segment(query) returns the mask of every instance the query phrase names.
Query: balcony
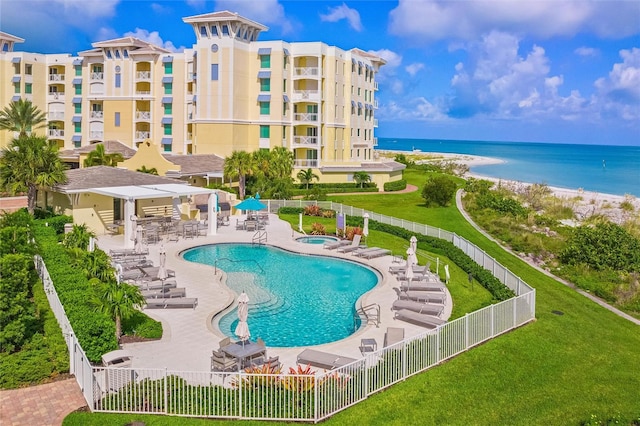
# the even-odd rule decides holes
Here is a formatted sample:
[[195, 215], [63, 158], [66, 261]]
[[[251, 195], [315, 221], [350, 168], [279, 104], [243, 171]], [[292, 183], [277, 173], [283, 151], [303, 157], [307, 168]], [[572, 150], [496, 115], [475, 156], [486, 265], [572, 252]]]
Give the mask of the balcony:
[[377, 91], [379, 90], [378, 83], [379, 82], [374, 82], [374, 90]]
[[320, 74], [320, 69], [316, 67], [296, 67], [293, 71], [293, 76], [296, 77], [300, 78], [309, 77], [317, 78]]
[[136, 90], [136, 95], [144, 96], [151, 95], [151, 91], [149, 90]]
[[104, 116], [104, 115], [103, 111], [91, 111], [90, 114], [90, 118], [102, 120]]
[[373, 105], [374, 109], [378, 109], [379, 108], [379, 104], [377, 99], [373, 101]]
[[150, 137], [150, 131], [136, 131], [135, 134], [135, 139], [136, 141], [140, 141], [151, 138]]
[[373, 126], [374, 128], [378, 128], [378, 121], [379, 120], [375, 119], [373, 121]]
[[102, 131], [90, 131], [90, 140], [102, 140], [103, 138], [104, 132]]
[[187, 81], [190, 81], [197, 80], [197, 74], [192, 72], [191, 72], [187, 74]]
[[151, 80], [151, 71], [137, 71], [136, 74], [136, 79], [139, 80], [147, 81]]
[[295, 160], [294, 161], [294, 168], [317, 168], [319, 164], [319, 160], [315, 159], [305, 159], [301, 160], [297, 159]]
[[193, 137], [192, 133], [187, 133], [186, 137], [186, 141], [187, 143], [191, 143]]
[[318, 120], [318, 113], [297, 113], [295, 114], [294, 115], [294, 121], [301, 122], [317, 122]]
[[294, 136], [293, 143], [294, 146], [302, 147], [311, 145], [313, 147], [317, 147], [319, 140], [320, 139], [316, 136]]
[[315, 89], [316, 90], [294, 90], [292, 96], [292, 100], [295, 102], [308, 101], [321, 102], [321, 95], [319, 90]]
[[49, 112], [48, 115], [48, 120], [50, 121], [54, 121], [58, 120], [59, 121], [64, 120], [64, 112], [60, 112], [62, 111], [58, 112]]
[[151, 119], [151, 112], [149, 111], [137, 111], [135, 116], [136, 120], [146, 121], [150, 121]]
[[354, 147], [358, 147], [369, 146], [369, 142], [365, 140], [361, 139], [353, 139], [351, 142], [352, 146]]
[[92, 72], [90, 75], [90, 80], [95, 81], [103, 81], [104, 79], [104, 73], [102, 72]]
[[48, 100], [49, 102], [56, 101], [64, 101], [65, 99], [65, 93], [63, 92], [50, 92], [48, 95]]
[[48, 129], [48, 136], [51, 138], [60, 138], [64, 137], [64, 130], [62, 129]]
[[65, 78], [65, 74], [49, 74], [48, 79], [49, 82], [64, 82]]
[[373, 146], [377, 146], [378, 144], [378, 138], [375, 138], [374, 136], [373, 141]]

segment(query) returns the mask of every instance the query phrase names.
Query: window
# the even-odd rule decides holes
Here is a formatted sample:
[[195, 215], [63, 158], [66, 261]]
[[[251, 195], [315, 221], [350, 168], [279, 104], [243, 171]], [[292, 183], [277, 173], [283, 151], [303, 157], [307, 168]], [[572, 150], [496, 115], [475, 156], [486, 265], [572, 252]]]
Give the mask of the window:
[[211, 64], [211, 80], [214, 81], [218, 81], [219, 77], [219, 65], [217, 64]]
[[74, 148], [80, 148], [81, 146], [81, 141], [74, 141]]
[[167, 115], [171, 115], [172, 113], [172, 104], [170, 103], [166, 103], [168, 104], [164, 104], [164, 114]]
[[164, 66], [164, 73], [170, 75], [173, 73], [173, 64], [172, 62], [168, 62], [163, 64]]
[[270, 90], [270, 78], [263, 78], [261, 79], [260, 80], [260, 91], [263, 92], [269, 92]]
[[222, 26], [222, 34], [225, 35], [229, 35], [229, 30], [228, 25], [224, 24]]
[[120, 88], [121, 86], [121, 74], [117, 73], [119, 74], [115, 74], [115, 88]]
[[285, 78], [283, 81], [283, 92], [286, 92], [287, 90], [287, 81]]
[[163, 129], [164, 135], [172, 135], [172, 124], [163, 124]]
[[2, 50], [4, 52], [8, 52], [9, 50], [9, 44], [5, 42], [3, 45]]
[[81, 133], [81, 123], [74, 123], [74, 132], [77, 133]]
[[115, 112], [114, 122], [115, 127], [120, 127], [120, 112]]
[[74, 85], [75, 90], [75, 94], [77, 95], [81, 95], [82, 93], [82, 86], [79, 84], [75, 84], [77, 85]]
[[172, 144], [164, 144], [163, 147], [164, 152], [171, 152], [172, 150]]
[[14, 83], [14, 92], [15, 94], [19, 94], [20, 92], [20, 83]]
[[120, 59], [121, 57], [120, 52], [121, 51], [117, 49], [116, 51], [115, 49], [115, 57], [116, 59]]
[[124, 48], [123, 53], [124, 58], [128, 58], [129, 56], [128, 51], [129, 50], [125, 49]]
[[106, 55], [108, 59], [112, 59], [112, 55], [111, 50], [107, 49], [106, 51]]
[[269, 115], [270, 113], [270, 102], [259, 102], [260, 108], [260, 114], [263, 115]]
[[28, 94], [32, 94], [32, 83], [25, 83], [25, 93]]
[[263, 68], [270, 68], [270, 55], [260, 55], [260, 67]]
[[357, 92], [358, 96], [362, 95], [361, 94], [361, 89], [362, 88], [358, 87]]
[[75, 76], [82, 76], [82, 70], [81, 66], [74, 66], [75, 72]]
[[92, 72], [95, 73], [99, 73], [103, 72], [103, 69], [102, 64], [97, 64], [99, 65], [93, 65], [92, 68]]
[[270, 136], [270, 127], [267, 125], [261, 125], [260, 128], [260, 138], [269, 138]]
[[172, 94], [172, 83], [164, 83], [164, 94], [168, 95]]
[[218, 36], [218, 30], [216, 25], [212, 25], [211, 28], [211, 34], [217, 36]]
[[25, 64], [25, 74], [28, 75], [32, 75], [32, 64]]
[[207, 35], [207, 31], [206, 26], [200, 26], [200, 35], [205, 36]]
[[74, 104], [74, 113], [77, 114], [81, 114], [82, 106], [80, 103], [76, 103], [78, 104]]

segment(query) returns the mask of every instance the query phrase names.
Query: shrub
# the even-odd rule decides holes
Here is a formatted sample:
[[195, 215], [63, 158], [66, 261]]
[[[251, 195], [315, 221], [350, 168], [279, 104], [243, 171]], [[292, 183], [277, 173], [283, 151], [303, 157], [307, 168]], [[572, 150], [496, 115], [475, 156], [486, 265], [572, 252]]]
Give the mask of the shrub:
[[311, 234], [314, 235], [325, 235], [326, 233], [325, 227], [324, 225], [320, 223], [314, 222], [312, 225]]
[[354, 236], [357, 235], [362, 235], [362, 228], [359, 226], [347, 226], [345, 233], [345, 237], [350, 240], [353, 240]]
[[445, 206], [449, 204], [455, 193], [457, 186], [453, 180], [445, 176], [434, 176], [428, 179], [422, 191], [422, 196], [425, 200], [427, 205], [436, 204], [440, 206]]
[[19, 349], [33, 335], [36, 326], [35, 307], [31, 301], [32, 287], [37, 279], [34, 269], [33, 261], [30, 255], [24, 254], [6, 254], [0, 258], [0, 352], [12, 352]]
[[321, 214], [321, 210], [320, 206], [316, 205], [309, 205], [304, 208], [304, 215], [311, 216], [320, 216]]
[[293, 214], [297, 215], [301, 213], [304, 213], [304, 207], [282, 207], [278, 209], [278, 214], [288, 215], [289, 214]]
[[399, 191], [406, 189], [407, 184], [406, 180], [403, 179], [398, 181], [386, 182], [383, 187], [385, 189], [383, 190], [388, 192]]
[[497, 191], [487, 191], [479, 193], [476, 198], [476, 202], [479, 208], [484, 209], [491, 209], [498, 212], [508, 214], [515, 216], [526, 216], [528, 211], [516, 200], [502, 194]]
[[322, 217], [327, 218], [334, 218], [336, 213], [334, 210], [326, 209], [322, 211]]
[[64, 233], [64, 225], [68, 223], [73, 223], [73, 218], [70, 216], [61, 215], [59, 216], [51, 217], [45, 220], [45, 224], [46, 223], [55, 230], [56, 234], [60, 235]]

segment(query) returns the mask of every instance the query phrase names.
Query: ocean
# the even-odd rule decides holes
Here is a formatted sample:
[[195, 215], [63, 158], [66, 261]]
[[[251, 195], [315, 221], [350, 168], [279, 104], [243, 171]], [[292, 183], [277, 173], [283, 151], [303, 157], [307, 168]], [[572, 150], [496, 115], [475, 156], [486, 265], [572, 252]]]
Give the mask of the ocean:
[[424, 152], [437, 152], [476, 155], [501, 159], [505, 163], [473, 167], [471, 171], [480, 175], [509, 180], [533, 183], [542, 183], [552, 186], [571, 189], [581, 188], [587, 191], [620, 195], [630, 194], [640, 198], [640, 146], [614, 146], [540, 143], [413, 139], [379, 138], [377, 149], [411, 151], [415, 149]]

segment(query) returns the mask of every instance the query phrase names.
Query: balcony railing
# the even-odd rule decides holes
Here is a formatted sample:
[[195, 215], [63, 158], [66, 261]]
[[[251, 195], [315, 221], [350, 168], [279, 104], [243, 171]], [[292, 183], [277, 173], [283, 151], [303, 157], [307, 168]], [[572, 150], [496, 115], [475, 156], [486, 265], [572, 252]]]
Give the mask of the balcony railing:
[[197, 78], [197, 74], [192, 72], [191, 72], [187, 74], [187, 80], [189, 81], [196, 80]]
[[90, 75], [90, 80], [96, 81], [100, 81], [104, 80], [104, 73], [102, 72], [92, 72]]
[[294, 90], [292, 96], [294, 102], [299, 101], [320, 101], [321, 99], [320, 90]]
[[151, 91], [136, 90], [136, 95], [151, 95]]
[[103, 111], [91, 111], [90, 114], [90, 118], [99, 119], [103, 119], [104, 115]]
[[63, 101], [65, 98], [65, 92], [50, 92], [48, 96], [48, 100], [50, 101], [59, 100]]
[[49, 129], [48, 132], [48, 136], [51, 137], [57, 138], [62, 137], [64, 137], [64, 130], [62, 129]]
[[369, 144], [369, 142], [363, 139], [352, 139], [351, 143], [353, 147], [358, 146], [368, 146]]
[[373, 121], [373, 127], [376, 128], [378, 127], [378, 121], [379, 120], [375, 119]]
[[137, 111], [136, 114], [136, 119], [139, 120], [144, 120], [148, 121], [151, 120], [151, 112], [149, 111]]
[[192, 140], [192, 133], [187, 133], [186, 138], [187, 142], [191, 142]]
[[63, 82], [65, 79], [65, 74], [49, 74], [48, 81], [51, 82]]
[[296, 159], [298, 160], [294, 160], [294, 168], [314, 168], [318, 167], [319, 161], [320, 160], [314, 159], [304, 159], [300, 160]]
[[151, 71], [139, 71], [137, 72], [136, 73], [136, 79], [139, 80], [150, 80], [151, 78]]
[[298, 67], [294, 68], [294, 77], [307, 77], [305, 76], [315, 77], [319, 76], [320, 72], [320, 69], [316, 67]]
[[380, 108], [379, 107], [379, 103], [377, 99], [373, 101], [373, 107], [376, 109]]
[[138, 140], [142, 140], [150, 138], [150, 132], [148, 131], [136, 131], [135, 134], [135, 139]]
[[318, 120], [318, 113], [298, 113], [294, 114], [294, 120], [296, 121], [309, 122], [317, 122]]
[[378, 83], [379, 82], [374, 82], [374, 90], [377, 90], [375, 91], [379, 90]]
[[48, 115], [48, 119], [51, 120], [63, 120], [64, 118], [64, 112], [49, 112]]
[[318, 143], [318, 139], [320, 139], [316, 136], [294, 136], [294, 138], [293, 143], [297, 145], [317, 145]]
[[104, 132], [102, 131], [90, 131], [90, 139], [93, 140], [102, 140]]

